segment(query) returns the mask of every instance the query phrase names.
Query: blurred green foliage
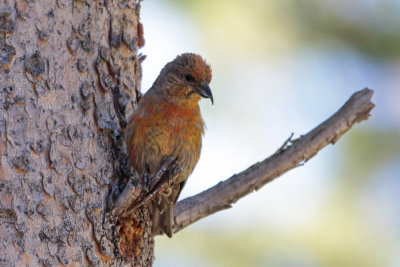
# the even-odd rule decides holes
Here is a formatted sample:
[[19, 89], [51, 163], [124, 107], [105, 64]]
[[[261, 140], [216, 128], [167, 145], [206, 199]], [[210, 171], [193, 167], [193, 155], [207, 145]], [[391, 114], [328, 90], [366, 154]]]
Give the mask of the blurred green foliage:
[[[302, 30], [303, 36], [303, 41], [309, 42], [320, 41], [326, 39], [334, 39], [347, 45], [367, 56], [372, 56], [377, 59], [391, 60], [398, 59], [400, 55], [400, 50], [397, 48], [400, 41], [400, 28], [396, 26], [400, 24], [400, 9], [395, 7], [397, 0], [361, 1], [319, 1], [315, 0], [309, 1], [296, 1], [292, 0], [289, 6], [291, 10], [289, 12], [294, 15], [298, 26], [297, 30]], [[322, 43], [327, 46], [327, 41]]]
[[377, 59], [392, 60], [398, 59], [400, 55], [399, 45], [400, 41], [400, 13], [399, 2], [395, 0], [310, 0], [305, 1], [291, 0], [268, 1], [260, 0], [239, 1], [221, 0], [217, 1], [207, 0], [200, 1], [194, 0], [174, 0], [173, 2], [195, 17], [196, 22], [200, 24], [208, 38], [213, 38], [234, 47], [245, 47], [247, 52], [256, 52], [260, 53], [260, 49], [283, 46], [313, 45], [328, 48], [333, 45], [344, 44], [359, 52]]

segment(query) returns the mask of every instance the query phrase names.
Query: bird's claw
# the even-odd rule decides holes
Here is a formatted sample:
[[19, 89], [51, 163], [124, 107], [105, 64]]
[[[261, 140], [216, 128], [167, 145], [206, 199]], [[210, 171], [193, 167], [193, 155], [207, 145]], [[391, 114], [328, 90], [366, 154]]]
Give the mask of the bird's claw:
[[[127, 211], [130, 212], [137, 209], [150, 202], [155, 196], [164, 191], [174, 183], [176, 177], [182, 170], [178, 161], [171, 157], [165, 157], [162, 162], [159, 169], [153, 177], [149, 178], [147, 174], [143, 174], [139, 177], [139, 181], [134, 190], [130, 189], [133, 195], [130, 199], [132, 205]], [[125, 193], [125, 188], [121, 195]], [[125, 211], [122, 213], [127, 213]]]

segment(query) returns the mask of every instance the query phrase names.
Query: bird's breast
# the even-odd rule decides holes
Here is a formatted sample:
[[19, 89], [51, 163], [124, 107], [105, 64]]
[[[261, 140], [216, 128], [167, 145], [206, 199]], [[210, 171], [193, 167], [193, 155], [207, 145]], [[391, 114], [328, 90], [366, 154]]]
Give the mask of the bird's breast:
[[141, 109], [134, 115], [132, 123], [133, 126], [129, 144], [131, 161], [136, 170], [140, 173], [146, 171], [152, 173], [157, 171], [163, 158], [167, 156], [171, 156], [178, 160], [183, 170], [182, 177], [187, 177], [193, 170], [199, 158], [200, 154], [203, 132], [204, 134], [204, 123], [198, 106], [193, 108], [185, 108], [172, 105], [167, 103], [164, 103], [147, 109]]

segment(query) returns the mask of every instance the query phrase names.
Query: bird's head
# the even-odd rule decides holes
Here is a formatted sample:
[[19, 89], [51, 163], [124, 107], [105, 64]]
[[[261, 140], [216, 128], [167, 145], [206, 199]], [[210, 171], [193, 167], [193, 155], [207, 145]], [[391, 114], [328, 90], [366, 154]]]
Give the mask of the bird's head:
[[213, 104], [213, 96], [209, 86], [212, 76], [211, 68], [200, 55], [189, 53], [185, 53], [178, 56], [164, 67], [156, 81], [156, 87], [164, 98], [171, 102], [181, 105], [196, 105], [202, 97], [209, 98]]

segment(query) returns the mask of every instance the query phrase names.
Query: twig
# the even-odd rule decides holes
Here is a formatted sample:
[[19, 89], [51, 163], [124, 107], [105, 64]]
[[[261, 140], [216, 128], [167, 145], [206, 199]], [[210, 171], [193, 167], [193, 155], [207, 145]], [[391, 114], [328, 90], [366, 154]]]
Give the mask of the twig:
[[[158, 194], [162, 192], [168, 188], [172, 186], [172, 185], [175, 181], [178, 175], [182, 170], [179, 165], [178, 162], [174, 161], [176, 162], [171, 163], [170, 167], [167, 167], [171, 170], [167, 173], [166, 174], [167, 169], [163, 170], [163, 175], [165, 172], [165, 175], [166, 179], [161, 181], [155, 185], [153, 185], [153, 187], [150, 192], [146, 194], [144, 198], [141, 200], [137, 201], [136, 200], [134, 205], [125, 212], [129, 213], [141, 207], [146, 204], [147, 204]], [[162, 176], [162, 175], [157, 179], [160, 180]]]
[[138, 181], [133, 178], [131, 178], [122, 192], [112, 204], [110, 208], [113, 216], [122, 217], [132, 212], [136, 209], [150, 202], [156, 195], [165, 190], [168, 186], [172, 184], [177, 175], [181, 170], [178, 162], [173, 157], [166, 157], [161, 164], [159, 169], [153, 177], [149, 178], [147, 174], [142, 174]]
[[118, 197], [113, 204], [109, 206], [114, 216], [119, 216], [124, 213], [125, 213], [128, 208], [138, 199], [143, 190], [142, 184], [138, 183], [134, 186], [134, 179], [131, 178], [125, 187], [123, 191]]
[[174, 228], [176, 232], [198, 220], [214, 213], [228, 208], [239, 199], [255, 190], [257, 190], [267, 183], [278, 177], [287, 171], [304, 163], [317, 154], [317, 152], [327, 145], [331, 143], [333, 144], [357, 122], [365, 121], [370, 116], [369, 112], [374, 108], [374, 104], [370, 101], [373, 95], [373, 90], [366, 88], [364, 90], [354, 93], [348, 101], [333, 115], [327, 120], [305, 135], [294, 141], [287, 147], [286, 141], [284, 147], [270, 157], [261, 162], [255, 164], [244, 171], [194, 196], [185, 199], [177, 203], [174, 208]]
[[279, 154], [287, 148], [290, 141], [291, 143], [292, 139], [293, 135], [294, 137], [294, 133], [291, 133], [291, 135], [289, 137], [284, 143], [274, 154]]

